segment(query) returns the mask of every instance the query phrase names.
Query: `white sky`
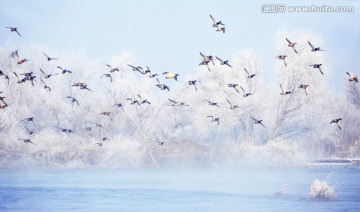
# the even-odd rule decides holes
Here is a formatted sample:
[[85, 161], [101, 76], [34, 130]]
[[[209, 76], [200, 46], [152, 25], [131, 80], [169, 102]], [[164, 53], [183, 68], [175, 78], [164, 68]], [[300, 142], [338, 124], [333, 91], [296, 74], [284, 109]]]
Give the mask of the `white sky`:
[[[17, 27], [23, 38], [19, 37], [4, 27], [0, 32], [0, 45], [3, 46], [10, 41], [18, 45], [30, 43], [35, 43], [50, 50], [49, 55], [54, 56], [68, 52], [85, 51], [88, 57], [94, 59], [111, 57], [123, 50], [130, 51], [137, 59], [139, 65], [148, 66], [156, 72], [170, 71], [184, 75], [190, 75], [195, 72], [201, 59], [199, 52], [216, 55], [222, 58], [228, 59], [242, 49], [253, 49], [259, 56], [259, 63], [263, 68], [265, 81], [278, 81], [270, 79], [276, 62], [275, 56], [279, 54], [275, 49], [275, 35], [280, 30], [292, 31], [301, 30], [307, 30], [324, 37], [327, 60], [332, 72], [330, 79], [337, 90], [343, 90], [343, 84], [338, 82], [346, 77], [345, 72], [349, 71], [360, 76], [360, 21], [360, 1], [290, 1], [252, 1], [248, 3], [243, 3], [239, 1], [219, 1], [207, 0], [195, 1], [189, 0], [179, 1], [157, 0], [148, 1], [144, 0], [127, 1], [111, 0], [53, 0], [49, 1], [41, 0], [0, 0], [0, 19], [3, 27], [12, 26]], [[310, 5], [355, 6], [355, 13], [280, 13], [270, 14], [261, 12], [261, 5], [270, 3], [305, 6]], [[222, 21], [226, 24], [226, 33], [215, 32], [209, 14]]]

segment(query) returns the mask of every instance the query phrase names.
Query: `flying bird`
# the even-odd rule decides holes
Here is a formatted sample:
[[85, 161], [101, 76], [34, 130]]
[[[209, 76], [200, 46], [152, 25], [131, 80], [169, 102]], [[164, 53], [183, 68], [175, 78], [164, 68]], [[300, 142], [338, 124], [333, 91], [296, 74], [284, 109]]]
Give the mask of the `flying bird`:
[[11, 32], [15, 32], [21, 37], [22, 37], [20, 33], [18, 31], [16, 27], [6, 27], [4, 28], [9, 28]]
[[160, 88], [162, 90], [166, 90], [170, 91], [170, 88], [166, 85], [161, 83], [159, 79], [155, 79], [158, 81], [158, 84], [155, 85]]
[[10, 57], [14, 58], [16, 56], [18, 58], [19, 58], [18, 51], [17, 49], [16, 51], [14, 51], [10, 53]]
[[243, 97], [247, 97], [251, 95], [253, 95], [249, 92], [250, 93], [246, 93], [243, 87], [241, 85], [240, 87], [244, 94], [243, 93]]
[[71, 102], [74, 103], [76, 102], [79, 107], [79, 103], [77, 99], [73, 97], [69, 96], [65, 97], [71, 99]]
[[252, 78], [256, 76], [256, 74], [250, 74], [246, 68], [244, 68], [244, 70], [247, 74], [247, 78], [251, 79]]
[[22, 64], [29, 61], [30, 60], [24, 59], [22, 59], [18, 61], [17, 64], [21, 65]]
[[111, 65], [107, 64], [105, 65], [108, 66], [110, 69], [111, 74], [112, 73], [116, 71], [119, 72], [119, 68], [113, 68]]
[[308, 95], [307, 90], [307, 89], [309, 86], [310, 85], [301, 84], [299, 87], [299, 88], [304, 89], [304, 90], [306, 94], [307, 95]]
[[287, 37], [286, 39], [288, 43], [288, 47], [289, 47], [293, 48], [294, 52], [298, 54], [299, 54], [295, 48], [295, 45], [298, 43], [295, 43], [291, 42]]
[[281, 91], [280, 95], [287, 95], [293, 93], [290, 91], [285, 91], [281, 83], [280, 85]]
[[177, 82], [177, 76], [178, 78], [179, 74], [174, 74], [170, 72], [165, 72], [162, 74], [167, 76], [164, 78], [169, 79], [175, 79]]
[[54, 74], [47, 74], [40, 68], [41, 73], [45, 76], [45, 79], [47, 79], [51, 77], [52, 76], [58, 75], [58, 73]]
[[326, 50], [322, 50], [320, 47], [316, 47], [316, 49], [310, 42], [309, 40], [308, 43], [312, 49], [310, 50], [314, 52], [319, 51], [324, 51]]
[[261, 122], [264, 120], [260, 120], [253, 118], [251, 115], [250, 117], [255, 121], [254, 124], [259, 124], [266, 128], [265, 125]]
[[49, 61], [54, 60], [58, 60], [58, 58], [54, 58], [50, 57], [46, 54], [43, 52], [43, 53], [46, 57], [48, 62]]
[[342, 119], [343, 118], [338, 118], [333, 120], [329, 123], [331, 124], [335, 123], [341, 131], [341, 129], [342, 129], [339, 123]]
[[228, 87], [233, 88], [237, 91], [236, 92], [240, 93], [239, 92], [239, 90], [237, 88], [238, 84], [228, 84], [227, 83]]
[[347, 74], [348, 76], [349, 74], [349, 79], [347, 80], [352, 81], [358, 82], [358, 78], [351, 73], [350, 72], [346, 72]]
[[98, 115], [104, 115], [108, 116], [112, 113], [110, 112], [102, 112]]
[[225, 33], [225, 27], [219, 25], [219, 27], [218, 25], [216, 31], [223, 31], [221, 32]]
[[309, 65], [313, 67], [313, 68], [317, 68], [323, 76], [324, 74], [321, 69], [322, 64], [311, 64], [313, 65]]
[[62, 74], [70, 73], [71, 75], [72, 71], [65, 69], [61, 68], [63, 67], [57, 66], [57, 69], [58, 67], [61, 71], [62, 69]]
[[237, 105], [232, 105], [232, 104], [229, 99], [226, 98], [226, 99], [230, 106], [230, 109], [235, 109], [240, 107]]
[[112, 82], [112, 78], [111, 74], [104, 74], [100, 77], [103, 78], [104, 76], [110, 78], [111, 83]]
[[40, 81], [44, 84], [44, 89], [49, 89], [47, 90], [51, 91], [51, 88], [48, 86], [47, 86], [45, 82], [41, 79]]
[[197, 89], [196, 82], [198, 81], [195, 80], [191, 80], [186, 83], [189, 85], [194, 85], [194, 86], [197, 93]]
[[138, 100], [130, 98], [126, 98], [126, 100], [129, 100], [131, 105], [138, 104], [136, 105], [141, 106]]
[[213, 27], [218, 27], [220, 25], [226, 25], [221, 22], [223, 21], [216, 21], [216, 20], [211, 14], [210, 16], [214, 23], [213, 22]]
[[152, 103], [147, 100], [148, 99], [143, 99], [140, 95], [137, 96], [140, 98], [140, 103], [142, 104], [146, 104], [144, 103], [148, 104], [150, 104]]
[[183, 102], [179, 102], [172, 100], [169, 98], [168, 100], [173, 103], [172, 106], [190, 106], [188, 105]]
[[128, 66], [132, 68], [132, 71], [137, 71], [141, 73], [141, 74], [145, 74], [145, 72], [144, 72], [142, 67], [141, 66], [137, 66], [137, 67], [127, 64]]
[[219, 125], [220, 121], [220, 119], [221, 118], [212, 116], [208, 116], [206, 117], [211, 118], [211, 122], [217, 122], [217, 125]]
[[212, 55], [207, 56], [200, 52], [200, 54], [203, 58], [203, 61], [198, 65], [206, 65], [210, 73], [210, 71], [211, 71], [208, 65], [209, 62], [212, 62], [213, 65], [215, 65], [214, 63], [214, 59]]
[[288, 55], [280, 55], [275, 58], [277, 58], [283, 60], [285, 66], [287, 66], [287, 62], [286, 64], [285, 59], [287, 56]]
[[219, 103], [209, 101], [209, 100], [206, 99], [204, 100], [208, 102], [208, 105], [212, 106], [221, 107], [217, 104]]
[[34, 145], [38, 145], [34, 143], [30, 140], [32, 139], [17, 139], [20, 140], [26, 143], [30, 143]]
[[221, 65], [226, 65], [230, 67], [232, 67], [228, 62], [230, 61], [226, 60], [225, 61], [216, 56], [215, 56], [217, 60], [219, 60]]
[[121, 107], [124, 113], [124, 109], [122, 104], [121, 103], [117, 103], [112, 106], [113, 107]]

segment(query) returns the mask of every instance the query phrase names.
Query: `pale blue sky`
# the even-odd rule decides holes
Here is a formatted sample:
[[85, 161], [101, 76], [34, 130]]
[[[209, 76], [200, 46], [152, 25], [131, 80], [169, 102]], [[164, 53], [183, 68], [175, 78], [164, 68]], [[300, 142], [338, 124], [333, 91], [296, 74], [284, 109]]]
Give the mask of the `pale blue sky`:
[[[0, 42], [2, 46], [9, 40], [19, 45], [32, 42], [54, 51], [63, 53], [78, 51], [85, 51], [88, 57], [96, 59], [110, 57], [124, 50], [131, 51], [141, 65], [147, 65], [159, 72], [168, 70], [185, 75], [190, 74], [195, 71], [200, 60], [199, 52], [217, 55], [227, 59], [242, 49], [253, 49], [259, 55], [259, 60], [265, 71], [274, 69], [275, 45], [275, 36], [278, 30], [294, 31], [299, 29], [308, 30], [325, 38], [327, 59], [333, 69], [332, 82], [336, 82], [340, 78], [345, 78], [345, 72], [349, 71], [360, 75], [360, 38], [360, 1], [290, 1], [252, 1], [244, 4], [239, 1], [215, 1], [211, 0], [201, 1], [184, 0], [180, 1], [154, 0], [150, 1], [142, 0], [131, 1], [111, 0], [53, 0], [49, 1], [41, 0], [0, 0], [0, 19], [3, 26], [16, 26], [24, 38], [19, 38], [4, 28], [0, 31]], [[355, 13], [291, 13], [287, 12], [279, 14], [261, 13], [261, 5], [270, 3], [283, 3], [289, 5], [325, 5], [343, 6], [348, 5], [355, 6]], [[221, 20], [226, 24], [227, 30], [225, 34], [214, 32], [209, 14]], [[271, 80], [271, 74], [265, 74], [265, 80]]]

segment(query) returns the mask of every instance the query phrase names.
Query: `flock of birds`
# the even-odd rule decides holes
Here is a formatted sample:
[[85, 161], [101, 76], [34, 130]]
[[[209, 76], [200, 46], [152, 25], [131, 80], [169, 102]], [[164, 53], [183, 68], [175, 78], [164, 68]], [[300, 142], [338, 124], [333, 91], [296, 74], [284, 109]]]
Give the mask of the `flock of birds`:
[[[157, 78], [158, 74], [152, 72], [149, 67], [143, 68], [144, 67], [127, 64], [133, 72], [138, 72], [143, 75], [148, 75], [149, 78], [155, 78], [157, 82], [155, 86], [162, 90], [170, 91], [170, 87], [162, 82]], [[214, 66], [217, 59], [220, 63], [220, 65], [225, 65], [232, 68], [228, 60], [224, 60], [216, 56], [206, 55], [200, 52], [202, 59], [199, 65], [207, 66], [208, 71], [211, 72], [209, 65], [211, 62]], [[59, 66], [56, 67], [61, 71], [58, 73], [47, 73], [40, 68], [42, 76], [40, 80], [46, 90], [51, 91], [51, 88], [46, 84], [46, 80], [52, 77], [60, 74], [65, 75], [73, 72]], [[34, 82], [36, 82], [37, 76], [32, 72], [22, 73], [20, 74], [13, 72], [18, 84], [29, 82], [34, 86]], [[129, 101], [131, 105], [151, 104], [151, 102], [137, 94], [138, 99], [134, 98], [126, 98], [126, 101]], [[113, 76], [116, 72], [120, 72], [119, 68], [106, 64], [106, 66], [110, 69], [108, 73], [103, 74], [100, 78], [107, 78], [113, 83]], [[217, 21], [211, 14], [210, 16], [213, 21], [213, 27], [216, 27], [216, 31], [225, 33], [225, 24], [221, 21]], [[238, 84], [227, 84], [228, 87], [233, 89], [240, 94], [239, 87], [243, 93], [243, 97], [248, 97], [254, 94], [246, 92], [244, 88]], [[19, 57], [19, 52], [16, 50], [8, 55], [12, 58], [18, 58], [17, 64], [20, 65], [29, 61], [28, 59]], [[75, 82], [70, 86], [77, 87], [83, 90], [92, 91], [85, 82]], [[173, 79], [178, 82], [179, 74], [174, 74], [170, 72], [163, 72], [162, 75], [167, 79]], [[169, 98], [169, 101], [173, 107], [184, 106], [190, 106], [184, 102], [174, 100]], [[5, 101], [6, 97], [4, 96], [0, 96], [0, 109], [4, 109], [9, 106]], [[297, 54], [300, 54], [295, 47], [297, 43], [293, 42], [286, 38], [289, 47]], [[314, 47], [313, 44], [308, 41], [309, 46], [311, 47], [310, 51], [314, 52], [321, 51], [326, 51], [318, 47]], [[254, 122], [254, 124], [258, 124], [264, 127], [263, 120], [249, 116]], [[358, 82], [358, 78], [349, 72], [345, 72], [349, 75], [348, 81]], [[69, 137], [71, 133], [75, 133], [73, 130], [64, 128], [59, 128], [60, 132], [66, 133]], [[220, 118], [215, 116], [209, 115], [210, 121], [215, 122], [220, 126]], [[340, 130], [341, 129], [340, 122], [343, 118], [338, 118], [331, 121], [330, 124], [336, 124]], [[283, 86], [280, 84], [281, 91], [280, 95], [289, 95], [293, 92], [285, 90]], [[250, 73], [245, 67], [244, 70], [248, 79], [254, 78], [257, 74]], [[187, 84], [194, 87], [197, 92], [197, 80], [191, 80], [187, 82]], [[311, 65], [314, 69], [318, 69], [323, 76], [324, 74], [321, 68], [322, 64], [313, 64]], [[1, 70], [0, 71], [0, 77], [4, 77], [9, 85], [10, 77]], [[65, 96], [74, 104], [80, 105], [78, 100], [72, 96]], [[285, 66], [287, 66], [286, 59], [287, 55], [280, 55], [276, 57], [283, 61]], [[304, 90], [306, 95], [308, 95], [307, 88], [310, 86], [306, 84], [301, 84], [299, 88]], [[34, 119], [33, 117], [29, 117], [22, 120], [22, 122], [31, 122], [35, 127]], [[21, 138], [20, 140], [26, 143], [30, 143], [36, 145], [30, 138]], [[234, 105], [226, 98], [231, 110], [238, 108], [240, 107], [238, 105]], [[124, 111], [123, 103], [119, 102], [113, 105], [112, 107], [120, 108]], [[21, 35], [16, 27], [5, 27], [10, 29], [11, 32], [16, 32], [21, 38]], [[59, 58], [49, 57], [46, 53], [42, 52], [48, 61], [57, 60]], [[204, 99], [211, 106], [219, 107], [218, 103]], [[102, 146], [102, 142], [110, 139], [106, 137], [102, 137], [100, 142], [96, 143], [97, 145]], [[98, 114], [105, 116], [110, 116], [111, 112], [105, 111]], [[25, 127], [28, 134], [31, 135], [35, 132]], [[102, 124], [92, 123], [98, 128], [103, 128]], [[93, 127], [86, 127], [85, 131], [91, 131]], [[157, 142], [162, 146], [165, 142]], [[1, 91], [0, 94], [4, 92]]]

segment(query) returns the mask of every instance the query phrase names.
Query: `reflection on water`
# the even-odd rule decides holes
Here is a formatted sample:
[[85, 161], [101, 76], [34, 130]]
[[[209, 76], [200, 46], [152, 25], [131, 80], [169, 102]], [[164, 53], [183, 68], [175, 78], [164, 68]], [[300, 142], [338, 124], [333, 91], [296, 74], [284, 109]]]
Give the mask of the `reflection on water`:
[[[293, 168], [285, 169], [241, 169], [235, 170], [213, 169], [209, 170], [203, 169], [150, 169], [122, 170], [45, 169], [39, 170], [30, 169], [22, 170], [0, 170], [0, 210], [31, 210], [35, 211], [62, 210], [78, 210], [83, 211], [106, 210], [138, 210], [145, 211], [172, 210], [181, 211], [185, 210], [198, 211], [237, 211], [262, 210], [266, 211], [301, 210], [306, 211], [323, 210], [344, 211], [342, 210], [359, 211], [360, 207], [360, 168], [354, 167], [331, 167]], [[329, 200], [311, 198], [310, 188], [313, 184], [315, 179], [325, 179], [327, 185], [339, 184], [335, 189], [336, 197]], [[326, 179], [328, 175], [333, 172], [332, 176]], [[278, 195], [279, 189], [283, 191]], [[286, 184], [285, 189], [281, 187]]]

